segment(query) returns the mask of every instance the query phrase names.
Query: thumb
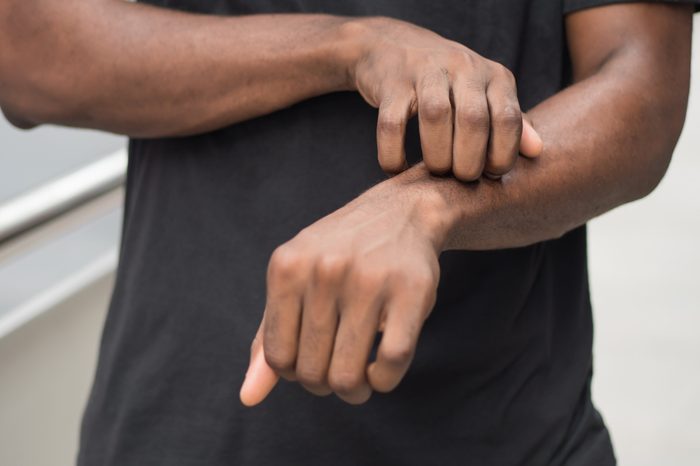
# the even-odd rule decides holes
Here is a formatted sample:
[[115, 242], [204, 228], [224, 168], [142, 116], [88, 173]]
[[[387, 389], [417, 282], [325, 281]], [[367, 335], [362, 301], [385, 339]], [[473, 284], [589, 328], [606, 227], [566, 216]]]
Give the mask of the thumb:
[[241, 402], [246, 406], [251, 407], [258, 404], [264, 400], [272, 390], [280, 378], [267, 364], [265, 359], [263, 347], [263, 322], [261, 324], [251, 346], [251, 352], [249, 366], [239, 394]]
[[523, 128], [520, 146], [520, 153], [525, 156], [532, 158], [540, 155], [543, 149], [543, 142], [540, 136], [534, 128], [526, 115], [523, 113]]

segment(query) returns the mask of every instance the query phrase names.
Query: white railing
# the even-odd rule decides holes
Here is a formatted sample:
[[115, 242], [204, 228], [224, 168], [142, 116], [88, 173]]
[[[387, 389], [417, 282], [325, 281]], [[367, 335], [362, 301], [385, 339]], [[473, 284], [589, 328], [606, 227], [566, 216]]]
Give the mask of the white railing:
[[126, 151], [122, 149], [74, 172], [52, 181], [29, 192], [0, 205], [0, 245], [53, 219], [119, 187], [124, 183], [127, 163]]

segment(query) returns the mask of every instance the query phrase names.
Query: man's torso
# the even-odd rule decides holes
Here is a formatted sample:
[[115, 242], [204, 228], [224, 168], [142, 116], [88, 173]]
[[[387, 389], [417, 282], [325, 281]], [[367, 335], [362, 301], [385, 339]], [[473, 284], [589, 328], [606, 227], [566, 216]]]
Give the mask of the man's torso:
[[[248, 349], [264, 307], [266, 263], [273, 249], [319, 218], [336, 209], [384, 178], [376, 159], [376, 112], [355, 93], [338, 93], [315, 98], [282, 111], [207, 134], [186, 138], [132, 141], [122, 251], [116, 287], [105, 328], [97, 375], [83, 425], [80, 465], [99, 465], [452, 464], [501, 465], [530, 464], [614, 464], [608, 435], [590, 401], [592, 323], [586, 270], [585, 229], [578, 229], [560, 239], [518, 249], [487, 252], [449, 251], [442, 255], [438, 301], [422, 332], [414, 362], [402, 384], [391, 394], [376, 394], [361, 407], [347, 406], [335, 397], [316, 398], [291, 382], [281, 384], [259, 408], [243, 409], [236, 395], [248, 363]], [[511, 69], [517, 77], [521, 104], [525, 110], [558, 91], [567, 83], [569, 69], [560, 0], [347, 1], [311, 0], [228, 1], [176, 0], [151, 3], [185, 10], [221, 14], [317, 12], [345, 15], [383, 15], [404, 19], [458, 41]], [[415, 121], [408, 131], [407, 156], [415, 162], [421, 156]]]

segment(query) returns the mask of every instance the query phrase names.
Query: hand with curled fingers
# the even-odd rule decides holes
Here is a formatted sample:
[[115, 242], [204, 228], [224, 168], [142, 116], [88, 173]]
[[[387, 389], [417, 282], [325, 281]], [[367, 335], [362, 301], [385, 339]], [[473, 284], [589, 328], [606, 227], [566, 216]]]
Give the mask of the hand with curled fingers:
[[[298, 235], [275, 250], [269, 262], [267, 281], [267, 300], [262, 321], [252, 346], [250, 364], [240, 394], [241, 401], [249, 407], [261, 402], [277, 383], [279, 377], [298, 382], [313, 394], [321, 396], [333, 393], [348, 403], [357, 404], [367, 401], [373, 391], [388, 392], [395, 388], [409, 368], [421, 329], [434, 304], [439, 276], [438, 258], [446, 234], [443, 217], [436, 215], [436, 201], [423, 193], [414, 196], [386, 182], [374, 187], [345, 206], [301, 231]], [[375, 361], [368, 361], [378, 331], [382, 333]]]
[[[242, 403], [251, 406], [263, 401], [281, 377], [298, 382], [316, 396], [334, 393], [350, 404], [364, 403], [374, 391], [389, 392], [399, 384], [410, 365], [422, 326], [434, 303], [439, 274], [438, 259], [447, 230], [444, 213], [450, 208], [443, 201], [385, 181], [337, 211], [311, 225], [273, 252], [268, 269], [266, 310], [251, 349], [251, 360], [240, 394]], [[424, 164], [432, 174], [451, 174], [463, 181], [474, 181], [483, 176], [497, 179], [512, 170], [519, 154], [535, 158], [542, 150], [542, 141], [520, 110], [514, 77], [505, 67], [482, 57], [462, 45], [417, 26], [386, 18], [365, 18], [348, 23], [361, 45], [348, 75], [367, 102], [378, 108], [377, 141], [380, 166], [388, 173], [398, 173], [407, 167], [404, 144], [407, 121], [417, 113]], [[368, 361], [377, 332], [383, 332], [375, 361]]]
[[519, 153], [528, 157], [536, 157], [542, 151], [542, 141], [520, 109], [514, 76], [506, 67], [483, 57], [461, 44], [444, 38], [433, 32], [411, 24], [387, 18], [365, 18], [352, 24], [363, 38], [360, 56], [350, 71], [355, 87], [369, 104], [379, 109], [377, 136], [379, 164], [386, 173], [397, 173], [406, 168], [404, 145], [407, 120], [417, 114], [424, 163], [433, 174], [451, 173], [460, 181], [473, 181], [484, 175], [497, 179], [512, 169]]

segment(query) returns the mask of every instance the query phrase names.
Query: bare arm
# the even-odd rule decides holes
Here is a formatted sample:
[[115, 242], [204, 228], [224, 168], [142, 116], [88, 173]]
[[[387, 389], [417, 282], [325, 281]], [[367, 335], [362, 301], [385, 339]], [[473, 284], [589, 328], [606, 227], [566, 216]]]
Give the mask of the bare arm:
[[[541, 141], [532, 128], [522, 120], [511, 73], [502, 66], [479, 57], [463, 45], [448, 40], [426, 29], [389, 18], [345, 18], [322, 15], [287, 14], [220, 17], [185, 13], [117, 0], [4, 0], [0, 5], [0, 105], [7, 117], [19, 127], [50, 123], [99, 129], [140, 137], [174, 136], [204, 132], [269, 113], [314, 96], [341, 90], [357, 90], [380, 112], [377, 130], [379, 164], [390, 173], [405, 168], [403, 143], [406, 119], [418, 113], [426, 163], [434, 173], [453, 172], [459, 179], [474, 180], [484, 172], [497, 177], [512, 169], [519, 152], [535, 157], [541, 149]], [[449, 100], [454, 88], [454, 106]]]
[[146, 137], [197, 133], [265, 114], [309, 97], [346, 88], [348, 81], [346, 72], [350, 58], [338, 28], [344, 19], [320, 15], [266, 15], [229, 18], [185, 13], [117, 0], [4, 0], [0, 6], [0, 103], [8, 117], [25, 126], [46, 123], [95, 128], [135, 136]]
[[[373, 391], [390, 391], [400, 382], [412, 360], [421, 327], [433, 307], [439, 276], [438, 256], [444, 249], [485, 249], [515, 247], [557, 237], [601, 213], [648, 194], [663, 176], [684, 120], [689, 83], [691, 7], [656, 4], [631, 4], [597, 8], [571, 15], [566, 22], [577, 83], [539, 105], [530, 115], [544, 138], [544, 151], [538, 160], [519, 159], [514, 170], [499, 181], [483, 180], [468, 185], [451, 178], [432, 177], [423, 163], [374, 187], [342, 208], [310, 226], [273, 253], [267, 273], [268, 297], [263, 320], [251, 351], [251, 365], [241, 392], [241, 400], [249, 405], [261, 402], [280, 376], [301, 382], [310, 392], [321, 395], [333, 392], [349, 403], [363, 403]], [[384, 330], [375, 361], [367, 361], [377, 330]]]
[[635, 4], [612, 6], [584, 11], [570, 16], [566, 22], [576, 84], [537, 106], [529, 114], [545, 142], [544, 152], [536, 161], [519, 160], [519, 165], [499, 183], [484, 181], [476, 184], [466, 185], [445, 179], [428, 178], [420, 166], [407, 176], [424, 189], [439, 193], [449, 206], [456, 207], [444, 248], [451, 249], [488, 249], [520, 246], [556, 237], [617, 206], [641, 198], [653, 190], [664, 175], [684, 122], [689, 87], [692, 20], [690, 6]]

